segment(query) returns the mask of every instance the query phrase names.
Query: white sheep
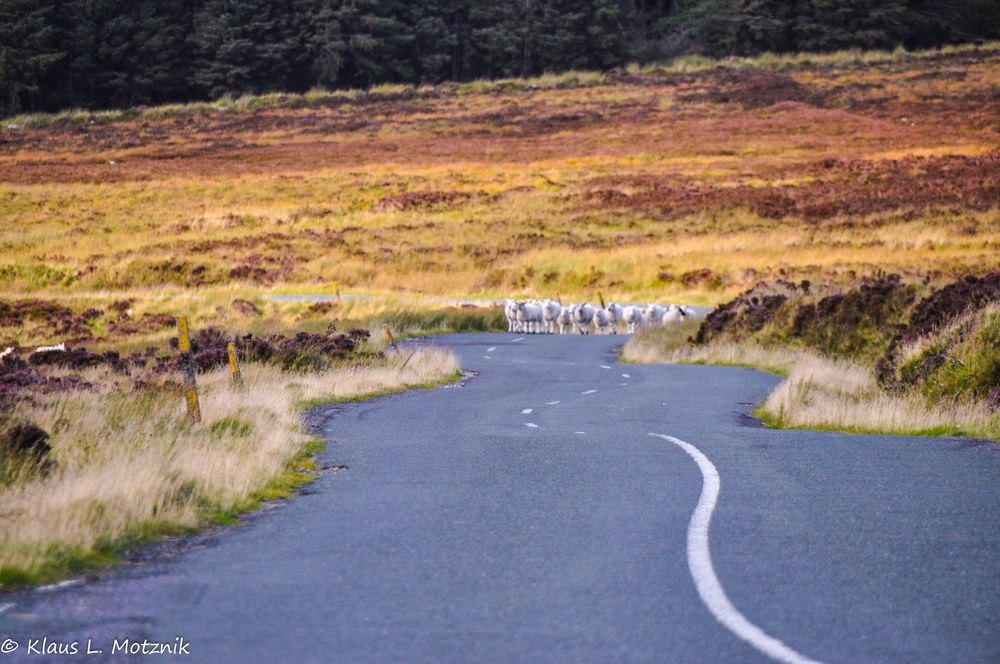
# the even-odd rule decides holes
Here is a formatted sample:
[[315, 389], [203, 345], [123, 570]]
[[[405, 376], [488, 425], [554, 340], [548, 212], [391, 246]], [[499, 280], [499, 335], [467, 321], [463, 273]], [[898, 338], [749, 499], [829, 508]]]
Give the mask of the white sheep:
[[677, 325], [683, 323], [687, 317], [687, 313], [683, 306], [671, 304], [662, 319], [662, 324], [665, 326]]
[[636, 327], [640, 327], [646, 325], [646, 319], [642, 311], [641, 307], [634, 305], [629, 305], [624, 308], [623, 313], [623, 321], [627, 326], [628, 333], [631, 334], [635, 332]]
[[573, 306], [569, 307], [562, 307], [556, 321], [558, 325], [558, 331], [560, 335], [569, 333], [572, 329], [573, 319]]
[[519, 331], [519, 327], [516, 315], [516, 302], [513, 300], [506, 300], [504, 306], [504, 312], [508, 322], [508, 331], [511, 332]]
[[528, 333], [536, 333], [542, 331], [543, 321], [543, 312], [542, 307], [539, 303], [518, 301], [516, 304], [516, 317], [521, 327], [521, 331]]
[[615, 303], [609, 303], [604, 308], [613, 334], [618, 334], [618, 329], [623, 318], [623, 308], [619, 305]]
[[612, 324], [611, 326], [610, 318], [606, 310], [602, 308], [598, 308], [595, 312], [594, 320], [598, 334], [611, 334]]
[[558, 302], [550, 300], [545, 300], [542, 304], [544, 328], [545, 333], [555, 333], [556, 320], [562, 310], [562, 306]]
[[655, 304], [650, 304], [642, 309], [642, 313], [649, 324], [660, 324], [666, 311], [663, 306], [653, 303]]
[[580, 334], [589, 334], [590, 330], [595, 314], [595, 308], [589, 304], [584, 303], [579, 305], [574, 305], [573, 319]]
[[10, 355], [12, 355], [16, 352], [14, 347], [8, 347], [1, 353], [0, 354], [0, 360], [4, 359], [5, 358]]

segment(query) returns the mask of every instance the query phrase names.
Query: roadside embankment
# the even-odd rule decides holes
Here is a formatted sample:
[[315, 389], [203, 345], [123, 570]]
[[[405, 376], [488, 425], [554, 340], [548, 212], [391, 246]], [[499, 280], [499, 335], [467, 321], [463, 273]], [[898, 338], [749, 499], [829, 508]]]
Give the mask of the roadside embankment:
[[824, 428], [864, 432], [979, 436], [1000, 439], [1000, 272], [979, 277], [970, 277], [940, 286], [907, 282], [895, 275], [866, 280], [851, 289], [835, 289], [804, 283], [775, 282], [761, 284], [723, 305], [699, 323], [691, 322], [676, 328], [644, 329], [625, 346], [623, 359], [638, 362], [689, 362], [753, 366], [787, 377], [756, 411], [770, 425], [781, 427]]

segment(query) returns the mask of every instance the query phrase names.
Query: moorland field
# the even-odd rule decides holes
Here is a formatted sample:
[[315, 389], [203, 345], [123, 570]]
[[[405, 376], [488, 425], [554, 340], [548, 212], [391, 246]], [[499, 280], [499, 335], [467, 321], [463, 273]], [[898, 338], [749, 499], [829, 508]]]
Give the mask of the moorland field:
[[[714, 60], [690, 56], [668, 64], [507, 80], [224, 98], [208, 103], [6, 118], [0, 126], [0, 353], [0, 419], [0, 588], [54, 580], [113, 560], [141, 541], [231, 519], [264, 500], [285, 495], [319, 471], [310, 457], [316, 446], [298, 416], [306, 406], [457, 380], [458, 360], [445, 350], [387, 352], [381, 321], [402, 332], [507, 328], [498, 308], [443, 307], [434, 297], [541, 297], [723, 304], [703, 322], [645, 330], [624, 346], [624, 360], [744, 363], [789, 375], [757, 413], [772, 425], [1000, 437], [1000, 43], [921, 52], [853, 52]], [[200, 424], [186, 416], [174, 335], [179, 314], [189, 315], [203, 404]], [[337, 282], [346, 293], [379, 295], [370, 301], [278, 302], [265, 295], [297, 292], [332, 294]], [[243, 361], [243, 382], [229, 379], [227, 343]], [[37, 344], [63, 342], [68, 351], [31, 354]]]
[[[516, 80], [238, 98], [203, 104], [11, 118], [0, 133], [0, 288], [5, 294], [109, 312], [110, 303], [131, 300], [134, 317], [185, 308], [202, 324], [233, 315], [231, 300], [267, 292], [330, 292], [332, 281], [351, 292], [493, 297], [561, 295], [564, 299], [675, 300], [714, 305], [768, 278], [850, 285], [863, 276], [893, 271], [911, 279], [943, 279], [1000, 268], [1000, 46], [990, 44], [925, 52], [882, 52], [776, 56], [718, 61], [690, 57], [667, 65]], [[108, 316], [91, 318], [74, 331], [103, 338], [111, 333]], [[31, 341], [62, 341], [66, 333], [40, 327]]]

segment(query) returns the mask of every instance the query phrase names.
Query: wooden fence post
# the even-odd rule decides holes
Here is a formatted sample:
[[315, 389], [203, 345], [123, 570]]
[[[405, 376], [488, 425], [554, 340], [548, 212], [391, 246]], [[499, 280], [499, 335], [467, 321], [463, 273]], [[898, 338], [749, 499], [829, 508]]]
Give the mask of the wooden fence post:
[[397, 350], [398, 348], [388, 323], [384, 323], [383, 328], [388, 340], [388, 345], [390, 349]]
[[178, 328], [179, 346], [184, 376], [185, 394], [188, 414], [192, 421], [197, 422], [201, 420], [200, 406], [197, 391], [195, 365], [192, 357], [188, 323], [186, 316], [178, 316], [177, 321]]
[[238, 388], [242, 388], [243, 384], [240, 370], [238, 362], [236, 348], [234, 343], [230, 342], [227, 347], [228, 357], [233, 383]]

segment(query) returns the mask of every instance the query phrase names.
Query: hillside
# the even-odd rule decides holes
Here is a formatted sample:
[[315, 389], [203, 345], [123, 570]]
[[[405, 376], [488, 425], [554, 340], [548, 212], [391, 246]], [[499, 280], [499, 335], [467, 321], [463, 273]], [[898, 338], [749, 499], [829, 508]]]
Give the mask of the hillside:
[[138, 313], [180, 295], [229, 303], [236, 291], [251, 297], [267, 290], [329, 292], [333, 281], [352, 291], [474, 296], [536, 295], [629, 300], [670, 299], [717, 304], [767, 278], [843, 285], [882, 271], [937, 281], [1000, 268], [1000, 96], [1000, 49], [991, 45], [918, 53], [849, 53], [716, 61], [689, 58], [667, 66], [505, 81], [225, 99], [209, 104], [15, 118], [0, 134], [0, 287], [6, 294], [105, 306], [117, 299], [138, 296]]

